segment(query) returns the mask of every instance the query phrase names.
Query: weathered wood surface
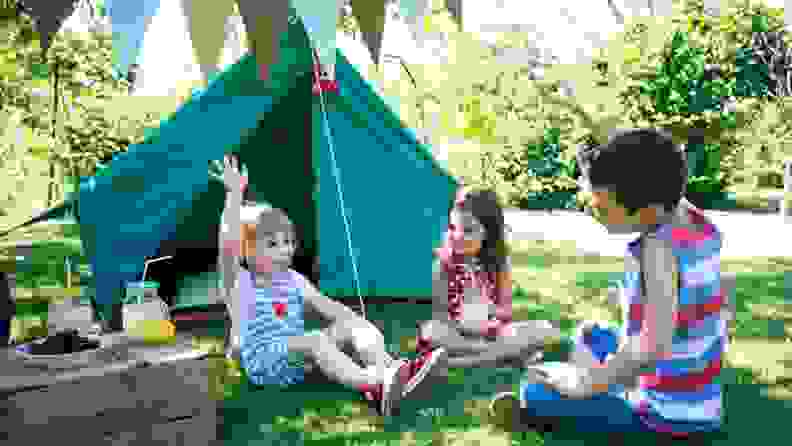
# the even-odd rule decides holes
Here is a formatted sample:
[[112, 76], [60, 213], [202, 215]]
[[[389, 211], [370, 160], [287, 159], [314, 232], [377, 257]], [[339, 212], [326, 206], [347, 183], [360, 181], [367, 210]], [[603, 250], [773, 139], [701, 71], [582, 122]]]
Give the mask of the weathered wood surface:
[[50, 368], [40, 364], [32, 366], [9, 349], [0, 352], [0, 420], [0, 444], [44, 444], [67, 439], [82, 446], [93, 444], [212, 444], [218, 424], [216, 418], [217, 402], [209, 396], [209, 366], [202, 353], [193, 350], [191, 335], [179, 335], [177, 344], [156, 347], [126, 342], [121, 336], [110, 340], [108, 348], [94, 354], [94, 359], [70, 368], [62, 365]]

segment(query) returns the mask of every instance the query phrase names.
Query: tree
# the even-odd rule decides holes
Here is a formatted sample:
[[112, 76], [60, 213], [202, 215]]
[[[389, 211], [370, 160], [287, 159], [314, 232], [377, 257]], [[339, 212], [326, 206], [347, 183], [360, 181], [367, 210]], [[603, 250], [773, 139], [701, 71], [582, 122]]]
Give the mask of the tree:
[[[23, 166], [35, 160], [47, 161], [51, 165], [48, 176], [48, 206], [57, 198], [53, 187], [62, 183], [62, 176], [91, 175], [98, 160], [105, 159], [113, 153], [125, 150], [129, 144], [142, 141], [147, 127], [154, 125], [158, 116], [150, 113], [121, 113], [115, 100], [126, 95], [128, 82], [113, 78], [111, 67], [111, 36], [100, 31], [85, 33], [60, 32], [55, 38], [45, 60], [41, 59], [38, 40], [34, 26], [28, 17], [8, 13], [0, 24], [0, 102], [5, 118], [3, 123], [5, 139], [0, 143], [1, 162], [8, 166], [16, 166], [13, 170], [18, 181], [30, 182], [36, 181]], [[56, 95], [54, 82], [58, 82]]]

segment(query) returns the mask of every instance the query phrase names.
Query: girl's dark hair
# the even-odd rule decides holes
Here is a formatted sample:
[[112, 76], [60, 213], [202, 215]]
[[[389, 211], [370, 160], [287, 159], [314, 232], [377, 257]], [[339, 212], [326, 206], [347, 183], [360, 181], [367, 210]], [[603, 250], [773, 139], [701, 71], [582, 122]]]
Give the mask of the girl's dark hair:
[[590, 146], [579, 149], [577, 157], [579, 168], [594, 188], [603, 188], [614, 194], [614, 198], [632, 215], [638, 210], [653, 205], [661, 205], [669, 212], [675, 208], [685, 193], [688, 176], [686, 157], [683, 148], [674, 142], [669, 134], [661, 130], [651, 129], [630, 129], [617, 132], [602, 146]]
[[470, 211], [475, 218], [481, 223], [485, 231], [485, 236], [477, 260], [482, 269], [487, 272], [501, 272], [506, 270], [508, 257], [508, 248], [506, 243], [505, 222], [503, 211], [496, 192], [489, 190], [474, 190], [466, 191], [457, 202], [456, 207], [461, 210]]

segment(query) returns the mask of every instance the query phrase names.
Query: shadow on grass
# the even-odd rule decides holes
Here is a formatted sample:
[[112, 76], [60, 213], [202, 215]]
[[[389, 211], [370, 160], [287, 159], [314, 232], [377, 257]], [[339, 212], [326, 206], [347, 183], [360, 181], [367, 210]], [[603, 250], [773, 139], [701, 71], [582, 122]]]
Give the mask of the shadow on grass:
[[[792, 401], [770, 398], [767, 394], [769, 388], [755, 383], [757, 378], [752, 370], [745, 368], [725, 368], [722, 374], [722, 381], [724, 385], [724, 428], [721, 432], [709, 434], [694, 439], [675, 441], [653, 434], [587, 434], [577, 433], [572, 429], [542, 434], [545, 445], [566, 444], [594, 445], [635, 444], [647, 445], [660, 444], [736, 445], [749, 444], [759, 441], [763, 444], [777, 445], [788, 444], [786, 431], [792, 412]], [[514, 432], [515, 445], [536, 445], [536, 431]]]
[[[435, 378], [417, 391], [424, 394], [403, 402], [401, 415], [385, 420], [365, 414], [365, 406], [345, 399], [320, 398], [315, 394], [309, 399], [287, 403], [283, 394], [279, 398], [277, 404], [272, 400], [260, 399], [246, 411], [251, 415], [233, 420], [230, 413], [226, 414], [226, 428], [233, 427], [237, 435], [224, 437], [228, 444], [244, 444], [249, 440], [264, 441], [268, 439], [281, 444], [299, 444], [290, 441], [327, 445], [342, 444], [374, 445], [399, 444], [407, 432], [418, 433], [417, 437], [425, 439], [415, 444], [452, 444], [427, 437], [439, 432], [462, 432], [485, 429], [500, 430], [490, 425], [485, 413], [486, 402], [495, 392], [514, 387], [520, 377], [519, 370], [480, 370], [456, 371], [447, 378]], [[779, 445], [789, 443], [785, 439], [787, 424], [792, 414], [792, 402], [768, 397], [768, 387], [757, 384], [754, 372], [746, 368], [728, 368], [723, 370], [725, 425], [723, 432], [709, 435], [689, 444], [720, 445], [749, 444], [761, 439], [762, 444]], [[568, 430], [544, 434], [530, 431], [512, 433], [513, 444], [531, 446], [540, 444], [551, 445], [557, 444], [614, 445], [614, 434], [583, 434]], [[650, 434], [621, 435], [621, 444], [669, 444], [660, 437]], [[289, 416], [283, 405], [289, 405], [299, 412]], [[269, 424], [264, 420], [269, 413], [273, 422]]]

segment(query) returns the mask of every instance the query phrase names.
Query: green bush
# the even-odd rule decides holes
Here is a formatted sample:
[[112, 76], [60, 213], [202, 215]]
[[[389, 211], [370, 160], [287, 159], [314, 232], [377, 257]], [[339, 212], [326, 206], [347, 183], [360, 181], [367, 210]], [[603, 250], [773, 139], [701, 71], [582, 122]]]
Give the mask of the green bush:
[[482, 154], [482, 172], [480, 177], [472, 180], [471, 183], [491, 188], [497, 191], [509, 206], [525, 209], [573, 209], [577, 207], [576, 198], [576, 183], [573, 178], [575, 166], [574, 158], [566, 159], [562, 157], [563, 148], [560, 141], [561, 131], [556, 128], [545, 129], [541, 142], [535, 143], [527, 143], [517, 148], [509, 147], [498, 152], [487, 151]]
[[[488, 149], [482, 152], [479, 171], [462, 181], [493, 187], [512, 207], [572, 207], [576, 190], [574, 156], [577, 145], [603, 143], [610, 130], [618, 127], [661, 128], [669, 132], [677, 142], [686, 144], [691, 163], [689, 190], [691, 195], [716, 197], [733, 184], [753, 181], [749, 178], [762, 169], [780, 172], [783, 158], [791, 156], [787, 141], [792, 133], [792, 110], [785, 101], [772, 101], [762, 95], [766, 79], [752, 57], [751, 40], [755, 31], [778, 31], [784, 28], [783, 10], [770, 8], [760, 3], [737, 0], [725, 0], [719, 17], [704, 16], [702, 0], [681, 0], [674, 3], [675, 10], [670, 21], [670, 38], [659, 48], [648, 48], [650, 27], [641, 23], [630, 25], [622, 35], [625, 53], [594, 56], [587, 79], [598, 79], [596, 85], [618, 85], [619, 110], [599, 108], [592, 112], [560, 94], [559, 82], [528, 79], [527, 68], [498, 64], [497, 72], [476, 82], [470, 90], [463, 89], [467, 127], [464, 136], [481, 141]], [[582, 91], [587, 85], [576, 85]]]
[[[699, 131], [702, 140], [688, 148], [692, 166], [689, 188], [692, 194], [720, 191], [749, 175], [755, 170], [763, 146], [771, 153], [781, 153], [784, 146], [781, 140], [786, 133], [784, 110], [769, 112], [768, 106], [783, 109], [786, 104], [770, 104], [766, 98], [767, 70], [752, 59], [751, 40], [754, 32], [784, 30], [783, 10], [769, 8], [761, 3], [729, 0], [724, 2], [720, 17], [704, 16], [702, 0], [682, 1], [681, 14], [672, 17], [675, 35], [662, 50], [648, 53], [634, 73], [628, 75], [634, 82], [622, 92], [621, 97], [630, 119], [640, 127], [653, 126], [668, 129], [679, 142], [687, 142], [691, 131]], [[708, 77], [706, 71], [707, 64], [720, 67], [720, 80]], [[781, 161], [779, 157], [759, 163], [781, 171]], [[721, 109], [721, 101], [733, 96], [733, 107]], [[653, 101], [643, 101], [640, 93], [650, 94]]]
[[652, 98], [655, 113], [663, 115], [687, 115], [702, 113], [706, 111], [719, 112], [722, 99], [731, 95], [734, 89], [733, 82], [728, 82], [721, 79], [705, 79], [705, 50], [690, 45], [686, 33], [676, 31], [667, 49], [663, 52], [661, 62], [658, 66], [656, 75], [646, 81], [639, 83], [640, 93]]
[[767, 66], [756, 62], [752, 48], [737, 48], [736, 65], [736, 81], [735, 96], [742, 97], [765, 97], [768, 95], [769, 75]]
[[[32, 182], [49, 181], [53, 184], [62, 184], [64, 176], [84, 176], [94, 174], [97, 162], [118, 152], [127, 150], [128, 145], [142, 141], [145, 129], [157, 124], [157, 116], [149, 110], [132, 110], [125, 104], [118, 105], [114, 99], [128, 95], [128, 84], [112, 76], [112, 36], [107, 33], [62, 31], [53, 36], [52, 46], [43, 58], [32, 18], [0, 9], [0, 33], [4, 36], [0, 41], [0, 178], [12, 178], [29, 187]], [[48, 179], [41, 178], [27, 167], [33, 161], [45, 161], [52, 166]], [[9, 190], [9, 199], [0, 208], [14, 208], [18, 196]], [[59, 86], [56, 92], [53, 80], [57, 73]], [[58, 102], [52, 101], [57, 91]], [[49, 199], [59, 199], [54, 193]]]

